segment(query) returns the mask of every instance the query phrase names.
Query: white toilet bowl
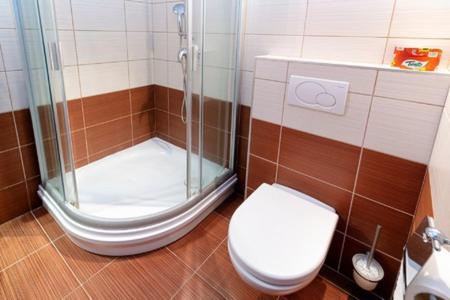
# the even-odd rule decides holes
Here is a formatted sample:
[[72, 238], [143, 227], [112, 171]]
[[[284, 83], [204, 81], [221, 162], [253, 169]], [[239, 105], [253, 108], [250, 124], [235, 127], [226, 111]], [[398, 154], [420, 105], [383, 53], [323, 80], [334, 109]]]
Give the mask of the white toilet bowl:
[[262, 184], [234, 213], [230, 222], [228, 236], [228, 250], [233, 265], [240, 277], [251, 286], [265, 293], [276, 295], [283, 295], [292, 293], [308, 285], [317, 275], [325, 259], [338, 221], [338, 217], [334, 209], [311, 197], [283, 186]]

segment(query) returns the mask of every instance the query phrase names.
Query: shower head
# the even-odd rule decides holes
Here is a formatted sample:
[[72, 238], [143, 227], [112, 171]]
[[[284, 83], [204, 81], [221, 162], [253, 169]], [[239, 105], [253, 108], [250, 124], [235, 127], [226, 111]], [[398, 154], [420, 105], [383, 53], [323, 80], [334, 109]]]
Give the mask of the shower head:
[[184, 3], [179, 3], [175, 5], [174, 4], [172, 11], [173, 9], [173, 13], [179, 16], [184, 15], [185, 13], [185, 7]]

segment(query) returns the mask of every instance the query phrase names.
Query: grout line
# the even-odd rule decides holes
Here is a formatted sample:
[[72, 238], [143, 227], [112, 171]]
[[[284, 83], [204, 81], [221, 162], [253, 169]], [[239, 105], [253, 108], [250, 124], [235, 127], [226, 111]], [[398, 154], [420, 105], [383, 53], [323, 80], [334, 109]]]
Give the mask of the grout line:
[[[300, 50], [299, 57], [303, 57], [304, 47], [305, 38], [306, 34], [307, 21], [309, 8], [309, 0], [306, 0], [305, 17], [303, 27], [303, 33], [301, 36], [301, 46]], [[289, 68], [289, 65], [288, 66]]]
[[340, 273], [341, 264], [346, 240], [348, 234], [348, 230], [350, 222], [353, 205], [354, 200], [360, 171], [363, 155], [365, 141], [369, 124], [370, 114], [372, 109], [374, 98], [373, 94], [375, 93], [376, 88], [376, 84], [378, 80], [379, 71], [377, 71], [375, 78], [375, 83], [372, 89], [372, 95], [368, 113], [367, 115], [363, 138], [361, 144], [360, 154], [357, 168], [355, 180], [350, 204], [347, 216], [347, 220], [341, 248], [340, 254], [338, 262], [337, 271]]
[[392, 27], [392, 25], [395, 13], [397, 2], [397, 0], [394, 0], [392, 8], [392, 11], [389, 23], [386, 40], [385, 44], [384, 51], [381, 62], [381, 64], [383, 64], [386, 58], [387, 52], [387, 48], [389, 40], [390, 39], [391, 39], [390, 35]]

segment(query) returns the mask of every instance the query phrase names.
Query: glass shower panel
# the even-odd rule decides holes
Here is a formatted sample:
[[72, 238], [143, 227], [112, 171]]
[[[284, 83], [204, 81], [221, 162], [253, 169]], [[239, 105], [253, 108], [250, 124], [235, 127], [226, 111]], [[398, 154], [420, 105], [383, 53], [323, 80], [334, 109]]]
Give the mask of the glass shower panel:
[[76, 202], [75, 186], [70, 166], [70, 149], [67, 134], [68, 130], [63, 107], [60, 103], [64, 102], [64, 96], [61, 71], [57, 68], [60, 59], [57, 53], [57, 42], [55, 26], [53, 16], [53, 3], [49, 0], [20, 0], [14, 2], [16, 13], [19, 19], [18, 26], [18, 32], [24, 46], [25, 74], [27, 78], [30, 103], [30, 109], [34, 125], [35, 137], [39, 158], [42, 181], [45, 188], [52, 196], [61, 201], [68, 199], [72, 202]]
[[235, 104], [236, 64], [237, 64], [239, 0], [204, 0], [203, 64], [203, 71], [202, 132], [202, 156], [201, 171], [203, 180], [202, 184], [203, 188], [215, 182], [226, 173], [233, 168], [232, 162], [233, 158], [233, 130], [232, 126]]

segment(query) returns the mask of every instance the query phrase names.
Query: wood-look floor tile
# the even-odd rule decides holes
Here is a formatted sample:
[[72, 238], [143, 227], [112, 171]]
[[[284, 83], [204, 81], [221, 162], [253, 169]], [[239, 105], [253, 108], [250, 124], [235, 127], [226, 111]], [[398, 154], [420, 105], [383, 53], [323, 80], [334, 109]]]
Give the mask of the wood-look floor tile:
[[53, 246], [49, 245], [17, 263], [10, 268], [0, 273], [0, 299], [61, 299], [77, 287], [78, 283], [75, 278], [66, 265]]
[[223, 201], [223, 202], [216, 210], [216, 212], [229, 219], [231, 219], [231, 217], [236, 209], [242, 204], [244, 200], [242, 195], [235, 193], [229, 197]]
[[187, 265], [193, 269], [197, 269], [227, 236], [228, 226], [228, 220], [222, 216], [214, 212], [213, 212], [192, 231], [182, 238], [167, 247], [187, 264]]
[[4, 113], [0, 113], [0, 142], [1, 140], [0, 147], [0, 151], [3, 151], [12, 148], [17, 147], [18, 144], [16, 134], [16, 130], [13, 118], [13, 113], [11, 112], [6, 112]]
[[213, 288], [197, 275], [194, 275], [183, 287], [176, 295], [173, 299], [180, 300], [190, 300], [194, 299], [199, 300], [211, 300], [226, 299], [217, 291]]
[[73, 291], [67, 296], [63, 299], [66, 300], [91, 300], [91, 299], [88, 294], [84, 291], [82, 287], [79, 287]]
[[163, 248], [137, 257], [127, 258], [121, 258], [115, 261], [108, 266], [88, 281], [84, 286], [90, 296], [95, 299], [167, 299], [174, 295], [179, 288], [189, 279], [193, 272], [171, 253], [167, 249]]
[[276, 299], [277, 297], [266, 295], [254, 289], [248, 285], [239, 277], [231, 263], [228, 253], [226, 240], [208, 259], [203, 265], [198, 272], [199, 275], [217, 290], [228, 298], [241, 299]]
[[280, 297], [280, 300], [346, 300], [353, 299], [352, 297], [322, 277], [318, 276], [307, 286], [295, 293], [285, 296]]
[[39, 225], [31, 214], [30, 212], [24, 215], [0, 225], [0, 270], [14, 263], [18, 260], [28, 255], [34, 251], [45, 245], [49, 242]]
[[0, 191], [0, 224], [12, 219], [25, 213], [29, 210], [29, 204], [26, 186], [24, 182], [16, 185], [9, 187]]
[[113, 257], [102, 256], [87, 252], [76, 245], [67, 237], [69, 236], [65, 236], [53, 242], [61, 254], [75, 274], [80, 281], [84, 282], [93, 275], [105, 266], [112, 261]]
[[39, 207], [32, 212], [46, 233], [52, 241], [64, 235], [64, 232], [58, 224], [50, 214], [44, 207]]

